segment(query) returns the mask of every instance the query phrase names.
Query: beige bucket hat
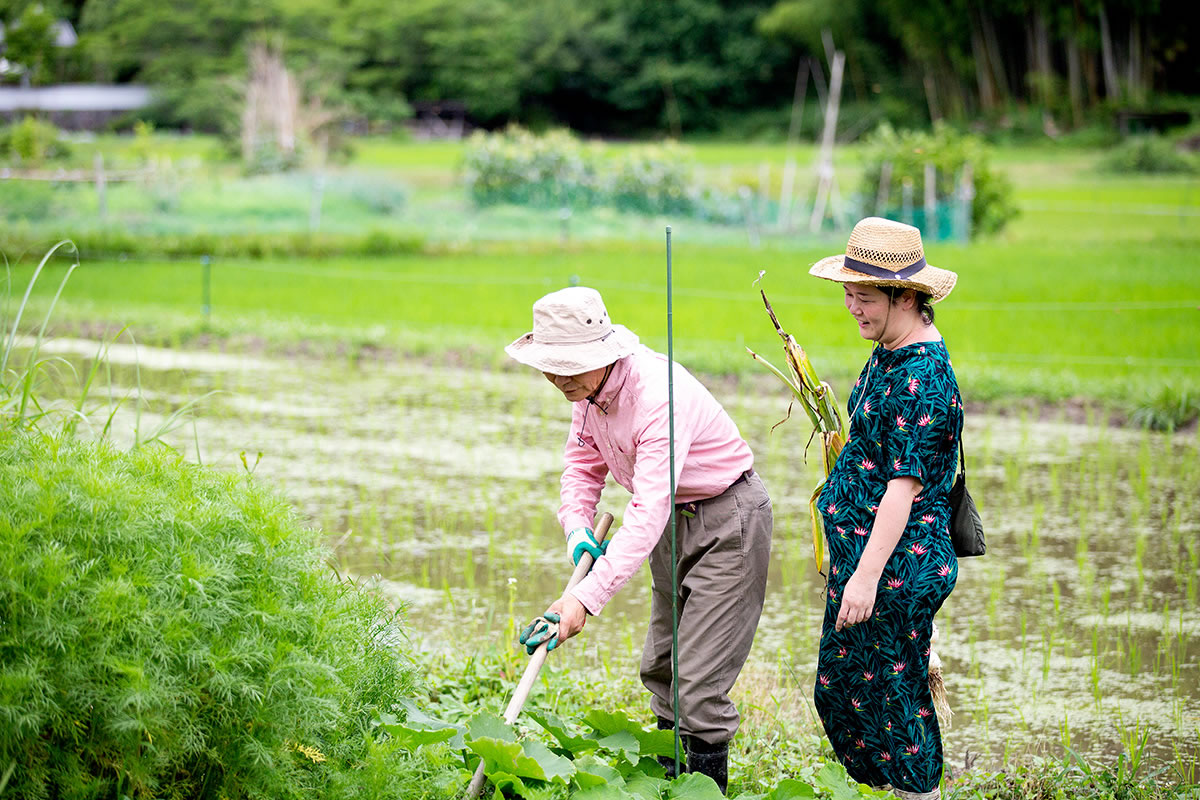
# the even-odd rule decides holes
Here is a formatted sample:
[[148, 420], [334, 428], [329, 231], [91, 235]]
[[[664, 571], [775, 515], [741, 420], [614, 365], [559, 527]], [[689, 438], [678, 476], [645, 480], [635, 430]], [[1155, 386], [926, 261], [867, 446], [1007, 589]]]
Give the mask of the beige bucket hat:
[[533, 330], [508, 345], [504, 351], [519, 362], [551, 374], [572, 376], [607, 366], [635, 351], [639, 343], [638, 337], [622, 325], [612, 324], [599, 291], [586, 287], [570, 287], [546, 295], [533, 304]]
[[896, 286], [916, 289], [929, 295], [932, 303], [937, 303], [949, 294], [957, 282], [957, 273], [926, 264], [920, 231], [913, 226], [879, 217], [869, 217], [861, 220], [855, 225], [850, 235], [845, 253], [823, 258], [808, 270], [811, 275], [840, 283], [856, 283], [879, 286]]

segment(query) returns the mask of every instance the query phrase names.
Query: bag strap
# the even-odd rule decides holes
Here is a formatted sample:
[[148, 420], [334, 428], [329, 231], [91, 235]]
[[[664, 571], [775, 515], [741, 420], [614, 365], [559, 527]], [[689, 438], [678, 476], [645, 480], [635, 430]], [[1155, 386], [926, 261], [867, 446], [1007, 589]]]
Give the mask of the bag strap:
[[[960, 461], [960, 470], [963, 476], [964, 482], [966, 470], [965, 465], [965, 454], [963, 442], [963, 437], [960, 431], [959, 441]], [[948, 346], [943, 338], [942, 343], [948, 354]], [[961, 395], [960, 397], [960, 404], [961, 402]]]

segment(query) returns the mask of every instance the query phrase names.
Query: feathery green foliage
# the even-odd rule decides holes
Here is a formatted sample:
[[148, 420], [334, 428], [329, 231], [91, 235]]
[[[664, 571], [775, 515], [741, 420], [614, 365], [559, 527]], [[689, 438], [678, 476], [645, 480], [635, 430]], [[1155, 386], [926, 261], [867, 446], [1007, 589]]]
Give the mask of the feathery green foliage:
[[[415, 677], [399, 616], [379, 594], [344, 581], [331, 571], [314, 533], [303, 528], [289, 506], [248, 479], [208, 471], [159, 446], [119, 453], [105, 439], [87, 444], [73, 437], [104, 350], [81, 380], [77, 404], [44, 404], [37, 394], [49, 367], [68, 362], [39, 355], [54, 300], [23, 358], [14, 357], [27, 302], [41, 269], [62, 243], [44, 257], [10, 319], [7, 291], [0, 323], [0, 597], [0, 792], [22, 797], [359, 797], [397, 794], [418, 772], [394, 745], [373, 741], [370, 722], [412, 693]], [[69, 269], [57, 286], [60, 295], [71, 274]], [[136, 445], [156, 441], [138, 433]]]
[[106, 442], [86, 443], [0, 427], [0, 608], [4, 608], [0, 640], [0, 773], [15, 764], [7, 790], [21, 797], [354, 797], [368, 786], [350, 774], [368, 764], [395, 790], [405, 773], [403, 760], [385, 758], [369, 734], [371, 720], [412, 691], [414, 679], [399, 618], [378, 595], [341, 580], [328, 567], [312, 533], [303, 529], [287, 505], [245, 477], [212, 473], [161, 447], [119, 453]]

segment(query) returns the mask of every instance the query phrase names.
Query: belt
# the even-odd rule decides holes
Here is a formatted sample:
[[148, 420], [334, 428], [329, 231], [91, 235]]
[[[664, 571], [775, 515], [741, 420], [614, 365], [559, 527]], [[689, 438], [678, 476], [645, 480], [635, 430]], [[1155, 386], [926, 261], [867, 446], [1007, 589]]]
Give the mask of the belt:
[[755, 474], [753, 467], [742, 472], [723, 492], [713, 497], [698, 501], [676, 504], [677, 511], [688, 517], [694, 517], [699, 504], [720, 496], [739, 484], [747, 482], [748, 478]]
[[745, 471], [736, 479], [730, 484], [730, 488], [739, 484], [747, 481], [749, 477], [755, 475], [754, 470], [751, 468]]

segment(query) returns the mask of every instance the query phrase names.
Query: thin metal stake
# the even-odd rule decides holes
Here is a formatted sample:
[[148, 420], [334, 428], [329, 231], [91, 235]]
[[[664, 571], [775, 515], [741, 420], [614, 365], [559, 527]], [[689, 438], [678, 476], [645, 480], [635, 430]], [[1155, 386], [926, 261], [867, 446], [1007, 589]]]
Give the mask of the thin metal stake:
[[670, 513], [672, 597], [672, 677], [674, 730], [674, 758], [676, 775], [681, 774], [680, 761], [679, 678], [678, 605], [677, 546], [677, 518], [675, 502], [676, 490], [674, 415], [673, 378], [673, 322], [671, 226], [666, 227], [667, 281], [668, 400], [669, 426]]

